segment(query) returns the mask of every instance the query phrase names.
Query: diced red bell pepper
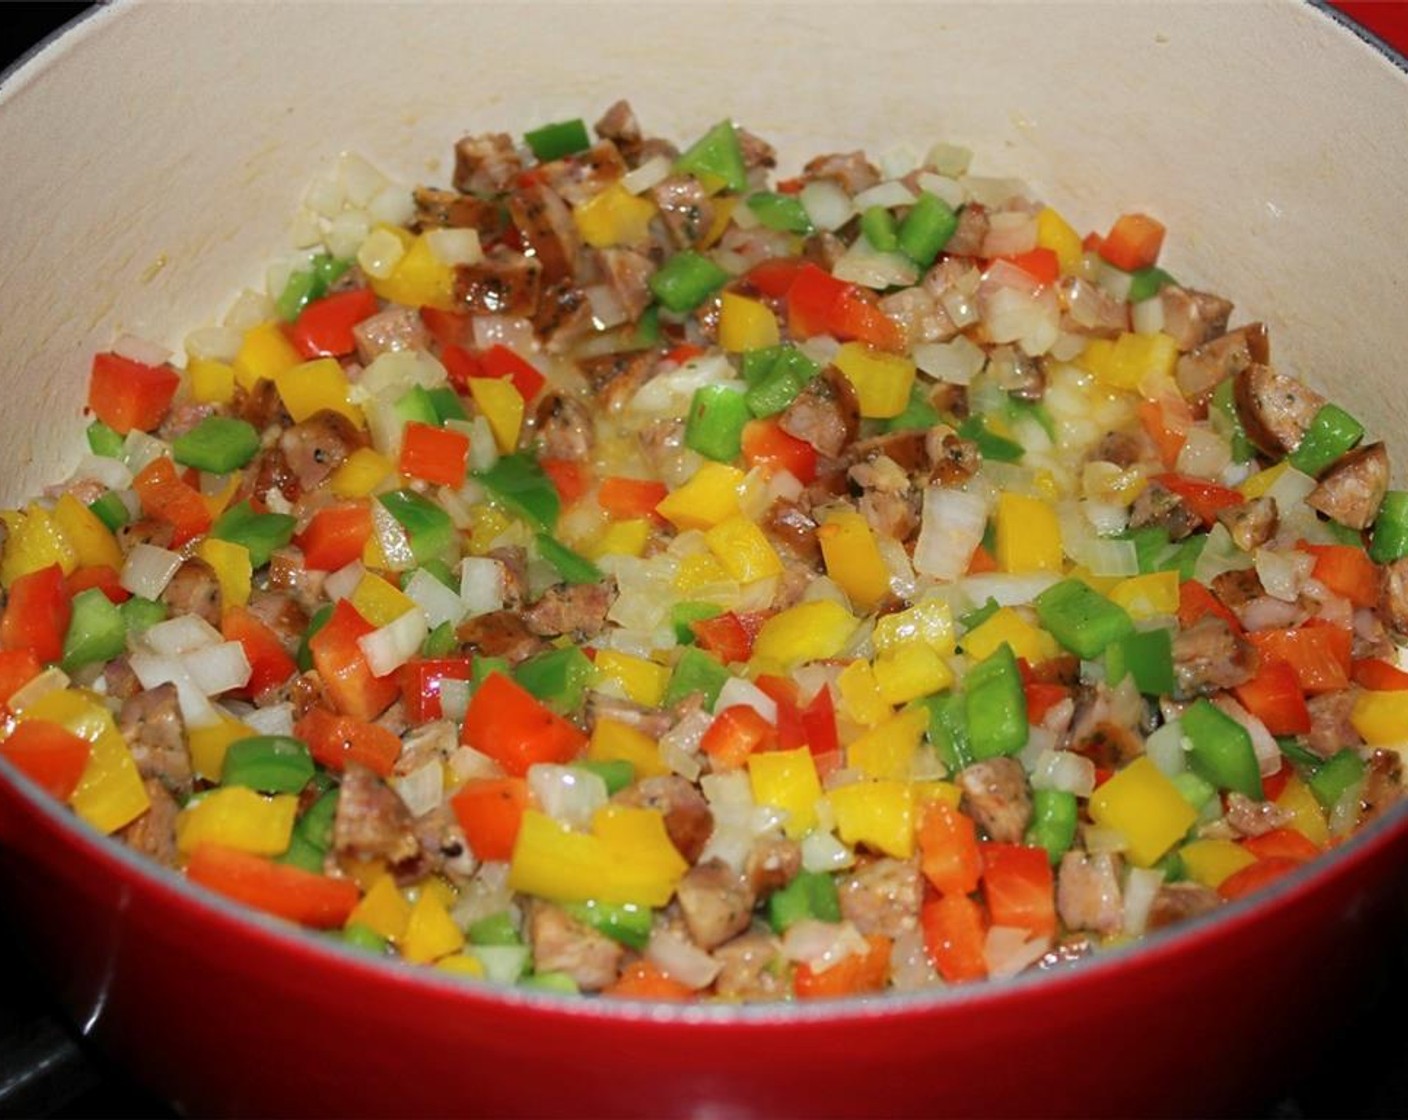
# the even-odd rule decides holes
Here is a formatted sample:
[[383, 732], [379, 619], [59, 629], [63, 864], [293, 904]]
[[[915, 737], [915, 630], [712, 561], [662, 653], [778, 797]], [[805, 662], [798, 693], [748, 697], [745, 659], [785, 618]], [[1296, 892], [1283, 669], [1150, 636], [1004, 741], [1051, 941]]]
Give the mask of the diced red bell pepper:
[[502, 344], [495, 344], [480, 354], [480, 361], [487, 377], [510, 378], [526, 404], [534, 400], [545, 382], [543, 375], [530, 363], [510, 348]]
[[192, 851], [186, 866], [187, 878], [221, 894], [256, 909], [317, 929], [338, 929], [344, 925], [359, 901], [360, 893], [356, 883], [349, 879], [335, 879], [235, 849], [203, 842]]
[[451, 799], [451, 806], [470, 846], [476, 857], [482, 861], [507, 861], [511, 859], [524, 812], [529, 803], [527, 781], [521, 777], [470, 779]]
[[322, 707], [313, 707], [295, 723], [294, 734], [306, 743], [314, 760], [331, 770], [341, 773], [350, 762], [365, 766], [383, 778], [391, 776], [402, 747], [401, 739], [387, 728], [364, 720], [332, 712]]
[[865, 994], [883, 990], [887, 986], [892, 948], [892, 940], [881, 934], [870, 934], [865, 937], [868, 947], [866, 952], [850, 954], [821, 971], [814, 970], [805, 962], [797, 964], [793, 978], [794, 995], [800, 999], [832, 998]]
[[623, 476], [613, 475], [603, 479], [598, 490], [597, 502], [610, 518], [620, 520], [647, 518], [654, 520], [663, 520], [656, 511], [656, 507], [668, 494], [668, 487], [662, 481], [631, 478]]
[[96, 587], [103, 591], [104, 595], [114, 604], [119, 604], [131, 598], [131, 592], [121, 585], [119, 572], [110, 565], [91, 565], [75, 569], [66, 579], [66, 588], [71, 599], [82, 591]]
[[902, 329], [856, 286], [839, 280], [813, 263], [807, 261], [799, 269], [786, 295], [789, 331], [794, 338], [806, 338], [821, 334], [830, 335], [843, 341], [852, 340], [866, 342], [882, 350], [896, 351], [903, 347], [905, 339]]
[[1179, 497], [1190, 510], [1208, 527], [1216, 523], [1219, 510], [1243, 504], [1246, 499], [1239, 491], [1205, 480], [1175, 473], [1162, 473], [1152, 476], [1151, 480], [1158, 483]]
[[543, 472], [553, 484], [564, 507], [569, 506], [580, 500], [589, 488], [590, 480], [590, 469], [586, 464], [561, 458], [544, 457], [539, 460], [539, 465]]
[[95, 354], [92, 362], [87, 403], [89, 408], [99, 419], [123, 436], [133, 430], [150, 431], [157, 427], [170, 405], [180, 381], [179, 374], [169, 366], [153, 366], [109, 352]]
[[7, 650], [29, 650], [42, 664], [57, 661], [62, 657], [64, 640], [73, 610], [62, 570], [57, 563], [44, 568], [18, 577], [12, 582], [0, 626], [0, 640]]
[[601, 995], [608, 998], [620, 998], [669, 1001], [682, 1001], [694, 998], [694, 990], [681, 982], [672, 978], [647, 958], [640, 958], [625, 966], [618, 979], [601, 991]]
[[777, 706], [776, 728], [778, 747], [785, 751], [808, 745], [807, 734], [798, 700], [798, 687], [792, 679], [770, 674], [761, 674], [754, 681], [758, 688], [773, 700]]
[[1178, 615], [1180, 627], [1188, 629], [1201, 618], [1210, 614], [1221, 618], [1237, 634], [1242, 634], [1243, 628], [1237, 616], [1203, 584], [1195, 580], [1180, 582]]
[[1028, 722], [1034, 726], [1040, 725], [1046, 714], [1054, 707], [1070, 696], [1070, 691], [1066, 686], [1052, 682], [1033, 680], [1024, 682], [1023, 688], [1026, 702]]
[[1381, 572], [1362, 547], [1355, 545], [1331, 544], [1317, 545], [1301, 542], [1298, 547], [1316, 558], [1312, 576], [1336, 594], [1348, 600], [1356, 607], [1374, 608], [1379, 600], [1382, 581]]
[[76, 788], [88, 763], [91, 748], [88, 742], [58, 724], [41, 720], [25, 720], [17, 724], [0, 746], [0, 753], [18, 769], [61, 802], [67, 802]]
[[839, 739], [833, 698], [829, 688], [823, 685], [812, 699], [802, 708], [801, 717], [808, 747], [815, 758], [839, 755]]
[[134, 479], [133, 484], [143, 511], [152, 519], [170, 524], [173, 528], [172, 547], [177, 547], [207, 532], [213, 523], [210, 507], [200, 492], [180, 477], [172, 460], [164, 456], [154, 460], [140, 471]]
[[1311, 728], [1311, 718], [1300, 682], [1294, 669], [1284, 661], [1262, 659], [1255, 677], [1233, 689], [1237, 699], [1250, 713], [1262, 721], [1273, 735], [1294, 735], [1307, 733]]
[[988, 973], [985, 955], [987, 921], [982, 909], [976, 901], [964, 894], [947, 894], [926, 899], [921, 906], [920, 919], [927, 955], [942, 979], [951, 984], [985, 979]]
[[245, 606], [236, 605], [227, 608], [222, 615], [221, 630], [225, 639], [240, 642], [251, 668], [250, 677], [246, 684], [232, 694], [241, 698], [256, 698], [266, 691], [284, 683], [297, 672], [297, 664], [273, 629]]
[[398, 469], [402, 475], [455, 489], [463, 485], [467, 473], [470, 449], [470, 438], [462, 432], [416, 421], [410, 421], [404, 425]]
[[1101, 240], [1097, 251], [1105, 261], [1126, 272], [1132, 272], [1157, 264], [1165, 233], [1165, 227], [1155, 219], [1142, 213], [1128, 213], [1117, 218], [1108, 235]]
[[806, 263], [801, 257], [779, 257], [767, 259], [753, 266], [743, 277], [744, 284], [763, 296], [776, 299], [786, 296]]
[[453, 346], [461, 349], [469, 338], [472, 325], [472, 315], [468, 312], [447, 311], [428, 306], [422, 306], [419, 311], [421, 319], [427, 330], [442, 348]]
[[328, 620], [309, 640], [308, 645], [312, 660], [325, 690], [339, 711], [360, 720], [372, 720], [393, 703], [399, 694], [399, 687], [395, 676], [374, 677], [357, 640], [375, 629], [345, 598], [336, 603]]
[[1311, 622], [1297, 628], [1251, 631], [1246, 636], [1257, 648], [1263, 660], [1282, 660], [1290, 665], [1302, 690], [1311, 694], [1339, 691], [1350, 685], [1352, 666], [1352, 635], [1347, 628]]
[[447, 373], [447, 377], [453, 387], [461, 393], [468, 393], [470, 380], [488, 376], [481, 362], [476, 354], [462, 346], [455, 343], [444, 343], [440, 357]]
[[1278, 858], [1288, 858], [1303, 862], [1313, 859], [1320, 854], [1321, 849], [1303, 833], [1294, 828], [1282, 826], [1257, 836], [1249, 837], [1242, 841], [1242, 847], [1259, 859]]
[[1263, 888], [1303, 865], [1304, 861], [1280, 856], [1274, 856], [1258, 860], [1232, 873], [1218, 885], [1217, 892], [1225, 901], [1235, 901]]
[[336, 571], [361, 558], [365, 547], [373, 532], [373, 520], [370, 504], [364, 500], [348, 504], [328, 507], [315, 514], [295, 542], [303, 554], [304, 563], [307, 568], [322, 571]]
[[701, 738], [700, 747], [712, 760], [718, 770], [731, 770], [743, 765], [751, 753], [777, 748], [777, 728], [755, 709], [747, 705], [734, 705], [717, 712], [714, 719]]
[[704, 347], [691, 343], [679, 343], [671, 348], [664, 356], [663, 361], [678, 365], [682, 365], [706, 353]]
[[449, 657], [445, 658], [414, 658], [401, 668], [402, 697], [408, 717], [415, 723], [422, 723], [443, 718], [440, 694], [441, 682], [447, 679], [465, 681], [471, 680], [471, 660], [467, 657]]
[[750, 469], [762, 466], [775, 470], [785, 470], [805, 486], [816, 480], [818, 459], [817, 452], [812, 445], [787, 433], [774, 418], [752, 420], [746, 423], [741, 434], [742, 454], [745, 463]]
[[754, 635], [744, 625], [739, 615], [730, 611], [711, 618], [693, 621], [690, 626], [700, 647], [719, 656], [725, 664], [746, 661], [751, 657]]
[[1352, 678], [1354, 682], [1364, 688], [1376, 691], [1389, 691], [1408, 690], [1408, 673], [1381, 659], [1370, 659], [1352, 660]]
[[296, 320], [286, 328], [286, 334], [294, 347], [306, 360], [327, 356], [339, 357], [353, 353], [356, 348], [355, 327], [378, 311], [378, 300], [370, 288], [357, 288], [335, 293], [309, 303], [303, 309]]
[[1043, 247], [1037, 247], [1022, 253], [1004, 254], [1000, 258], [1020, 268], [1040, 284], [1054, 284], [1060, 279], [1060, 264], [1058, 256], [1053, 250]]
[[925, 805], [916, 837], [920, 853], [920, 868], [925, 877], [934, 888], [944, 895], [967, 895], [976, 890], [982, 876], [983, 862], [978, 843], [976, 825], [972, 819], [945, 801], [935, 800]]
[[984, 843], [981, 847], [983, 865], [982, 886], [992, 923], [1001, 926], [1021, 928], [1038, 937], [1053, 936], [1057, 928], [1054, 877], [1048, 852], [1038, 846], [1003, 843]]
[[510, 776], [523, 777], [534, 763], [566, 764], [579, 756], [586, 746], [588, 738], [579, 728], [554, 712], [521, 686], [501, 673], [493, 672], [479, 685], [470, 701], [461, 730], [461, 742], [495, 759]]
[[14, 694], [42, 671], [42, 665], [32, 650], [27, 648], [0, 649], [0, 705], [6, 705]]

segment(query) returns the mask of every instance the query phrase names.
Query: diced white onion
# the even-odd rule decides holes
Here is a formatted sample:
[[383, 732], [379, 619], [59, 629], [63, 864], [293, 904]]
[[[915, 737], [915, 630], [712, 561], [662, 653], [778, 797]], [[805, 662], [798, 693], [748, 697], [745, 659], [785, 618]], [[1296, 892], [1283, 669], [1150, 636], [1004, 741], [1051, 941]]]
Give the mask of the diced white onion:
[[961, 183], [946, 175], [925, 171], [917, 176], [916, 185], [923, 191], [939, 198], [954, 210], [958, 209], [965, 203], [967, 195]]
[[138, 473], [145, 467], [168, 453], [169, 448], [164, 441], [133, 428], [124, 439], [121, 461], [134, 475]]
[[366, 570], [360, 560], [354, 560], [335, 572], [329, 574], [323, 582], [323, 591], [332, 602], [348, 598], [352, 595], [366, 574]]
[[850, 921], [834, 923], [805, 918], [792, 924], [782, 937], [782, 953], [790, 960], [806, 964], [815, 972], [823, 972], [852, 955], [862, 955], [869, 952], [869, 944]]
[[323, 236], [323, 242], [329, 253], [338, 259], [348, 259], [357, 257], [362, 246], [371, 232], [371, 220], [364, 210], [348, 210], [334, 216]]
[[660, 154], [651, 157], [623, 176], [619, 183], [630, 193], [638, 195], [650, 189], [669, 177], [672, 171], [672, 162], [667, 156]]
[[853, 200], [835, 180], [821, 179], [807, 182], [799, 193], [799, 200], [814, 227], [821, 231], [831, 232], [837, 230], [853, 217], [856, 211]]
[[475, 616], [503, 609], [506, 579], [504, 565], [494, 558], [469, 556], [461, 561], [461, 583], [459, 596], [464, 605], [467, 616]]
[[878, 251], [860, 236], [833, 265], [832, 273], [835, 279], [878, 290], [894, 287], [909, 287], [918, 281], [918, 270], [912, 261], [902, 253]]
[[578, 767], [541, 763], [530, 766], [527, 773], [528, 787], [535, 803], [546, 815], [572, 828], [583, 831], [588, 830], [597, 811], [606, 805], [608, 798], [607, 785], [600, 775]]
[[385, 279], [391, 276], [405, 254], [405, 248], [401, 240], [388, 229], [373, 229], [361, 243], [356, 255], [357, 263], [365, 274], [374, 279]]
[[183, 561], [179, 553], [144, 542], [133, 546], [126, 556], [119, 580], [120, 586], [139, 597], [152, 600], [158, 600]]
[[1037, 228], [1035, 215], [1022, 211], [1004, 211], [990, 215], [988, 230], [981, 245], [981, 255], [988, 258], [1026, 253], [1037, 247]]
[[941, 141], [936, 143], [930, 148], [924, 161], [926, 166], [932, 167], [937, 173], [957, 179], [967, 174], [972, 159], [972, 151], [966, 147]]
[[1013, 573], [990, 572], [966, 577], [962, 582], [962, 591], [978, 604], [984, 603], [991, 597], [1002, 606], [1013, 606], [1031, 603], [1041, 593], [1058, 581], [1059, 575], [1049, 572]]
[[855, 861], [855, 852], [840, 840], [833, 832], [815, 829], [804, 837], [800, 843], [802, 865], [806, 870], [814, 872], [832, 872], [852, 866]]
[[405, 776], [391, 778], [390, 783], [399, 795], [413, 816], [419, 817], [439, 806], [444, 796], [444, 767], [438, 758], [432, 758]]
[[1131, 305], [1130, 312], [1132, 331], [1142, 335], [1153, 335], [1162, 331], [1165, 323], [1163, 300], [1154, 297]]
[[599, 330], [605, 330], [629, 321], [630, 316], [615, 289], [607, 283], [588, 285], [583, 292], [591, 308], [594, 327]]
[[855, 194], [853, 201], [856, 211], [861, 212], [872, 207], [892, 208], [912, 205], [916, 200], [916, 195], [902, 182], [897, 179], [889, 179]]
[[984, 958], [990, 977], [997, 978], [1017, 975], [1042, 957], [1049, 947], [1049, 937], [1033, 937], [1026, 929], [993, 925], [987, 932], [984, 947]]
[[919, 343], [913, 348], [912, 355], [918, 369], [930, 377], [950, 384], [967, 385], [983, 368], [986, 362], [985, 352], [965, 335], [960, 334], [948, 342]]
[[423, 350], [415, 349], [385, 350], [363, 369], [357, 387], [359, 394], [374, 397], [398, 397], [414, 386], [433, 388], [446, 384], [447, 376], [445, 368], [434, 356]]
[[1068, 543], [1068, 551], [1074, 559], [1083, 564], [1097, 577], [1120, 577], [1133, 576], [1139, 573], [1137, 550], [1134, 541], [1087, 536], [1080, 544], [1078, 550], [1073, 543]]
[[346, 193], [341, 183], [335, 175], [327, 174], [315, 178], [308, 186], [303, 197], [304, 206], [323, 217], [330, 219], [342, 210], [346, 202]]
[[119, 459], [87, 453], [83, 455], [73, 473], [74, 479], [89, 479], [99, 482], [108, 490], [120, 491], [130, 488], [134, 473]]
[[1187, 760], [1181, 723], [1177, 718], [1166, 722], [1149, 735], [1145, 741], [1145, 752], [1160, 771], [1168, 777], [1175, 776], [1187, 769]]
[[131, 334], [124, 333], [115, 340], [111, 348], [113, 353], [141, 364], [152, 366], [162, 366], [172, 359], [172, 352], [164, 346]]
[[228, 326], [207, 325], [196, 329], [189, 333], [184, 340], [184, 348], [189, 358], [227, 362], [232, 362], [238, 353], [243, 343], [243, 333]]
[[721, 353], [712, 353], [684, 363], [675, 369], [653, 377], [638, 389], [627, 406], [630, 410], [648, 414], [682, 414], [698, 389], [704, 386], [734, 380], [734, 371], [727, 357]]
[[323, 241], [323, 223], [319, 215], [304, 206], [295, 211], [289, 227], [289, 244], [300, 249], [311, 248], [321, 246]]
[[443, 716], [458, 723], [462, 721], [467, 710], [471, 695], [471, 685], [469, 681], [450, 678], [442, 678], [439, 687], [440, 708]]
[[6, 704], [14, 713], [21, 714], [29, 707], [51, 693], [61, 691], [71, 683], [70, 678], [56, 665], [45, 669], [12, 693]]
[[273, 302], [266, 293], [259, 292], [253, 289], [243, 289], [226, 312], [222, 322], [224, 326], [243, 332], [270, 320], [274, 315]]
[[770, 723], [775, 722], [777, 717], [777, 702], [751, 682], [741, 677], [730, 676], [721, 689], [715, 704], [715, 712], [721, 712], [731, 706], [747, 706], [754, 710]]
[[1021, 180], [1012, 178], [975, 176], [964, 177], [964, 183], [970, 196], [973, 200], [990, 209], [998, 208], [1014, 199], [1026, 197], [1029, 193], [1028, 185]]
[[414, 601], [420, 609], [428, 626], [432, 629], [446, 623], [457, 624], [464, 616], [467, 609], [461, 597], [437, 578], [422, 568], [418, 568], [412, 573], [404, 588], [405, 594]]
[[166, 656], [180, 655], [209, 646], [219, 644], [225, 640], [222, 633], [198, 615], [178, 615], [151, 625], [143, 634], [143, 642], [156, 653]]
[[246, 685], [250, 679], [251, 667], [242, 644], [237, 641], [222, 642], [204, 646], [180, 653], [183, 665], [194, 683], [209, 697]]
[[442, 263], [450, 266], [475, 264], [483, 259], [483, 252], [478, 230], [471, 228], [430, 229], [424, 236], [432, 254]]
[[373, 501], [372, 506], [373, 531], [388, 570], [397, 572], [412, 570], [416, 565], [416, 560], [405, 530], [386, 507], [380, 501]]
[[262, 708], [254, 708], [242, 717], [242, 722], [252, 730], [261, 735], [292, 735], [295, 722], [292, 703], [282, 702]]
[[527, 969], [531, 951], [527, 945], [472, 945], [468, 951], [483, 965], [485, 978], [493, 983], [514, 985]]
[[343, 152], [340, 157], [337, 168], [337, 179], [347, 200], [354, 206], [365, 207], [388, 183], [386, 176], [362, 156], [351, 152]]
[[[1045, 354], [1060, 334], [1060, 307], [1053, 289], [1045, 286], [1034, 293], [1021, 287], [985, 281], [978, 295], [981, 316], [993, 341], [1000, 343], [1016, 343], [1029, 355], [1034, 357]], [[1022, 271], [999, 260], [989, 271], [990, 277], [1001, 268], [1005, 276]]]
[[938, 297], [939, 301], [955, 326], [961, 329], [977, 323], [981, 317], [975, 294], [956, 287], [948, 287]]
[[1213, 525], [1206, 535], [1205, 544], [1195, 563], [1194, 578], [1201, 583], [1210, 584], [1216, 576], [1231, 570], [1243, 570], [1253, 565], [1253, 559], [1238, 547], [1224, 526], [1220, 522]]
[[[456, 780], [462, 782], [478, 778], [498, 777], [503, 774], [502, 767], [492, 758], [473, 748], [466, 746], [460, 746], [451, 755], [448, 762], [451, 772]], [[443, 712], [447, 685], [465, 682], [456, 682], [448, 677], [441, 680], [441, 703]]]
[[1123, 892], [1123, 932], [1129, 937], [1139, 937], [1145, 933], [1153, 904], [1163, 883], [1164, 872], [1151, 868], [1131, 867], [1127, 872]]
[[151, 690], [169, 682], [176, 687], [178, 702], [183, 719], [189, 728], [211, 726], [220, 721], [218, 713], [205, 694], [195, 683], [178, 658], [163, 656], [144, 649], [136, 649], [129, 656], [129, 665], [144, 690]]
[[358, 644], [374, 677], [385, 677], [407, 662], [418, 653], [428, 633], [425, 616], [419, 609], [407, 611], [387, 624], [358, 638]]
[[[416, 209], [413, 197], [410, 191], [404, 187], [391, 185], [382, 189], [367, 203], [366, 210], [373, 223], [401, 227], [410, 223], [415, 217]], [[436, 248], [428, 235], [427, 242], [434, 254]], [[449, 264], [458, 263], [441, 257], [442, 263]], [[446, 231], [432, 230], [430, 234]]]
[[722, 967], [721, 963], [685, 937], [668, 928], [659, 928], [654, 931], [643, 955], [671, 978], [688, 987], [697, 990], [705, 988], [714, 981]]
[[1095, 788], [1095, 768], [1092, 760], [1075, 752], [1060, 750], [1046, 750], [1038, 757], [1032, 771], [1031, 784], [1034, 789], [1048, 789], [1069, 792], [1080, 798], [1088, 798]]
[[987, 524], [988, 506], [982, 498], [969, 492], [930, 485], [924, 493], [921, 527], [914, 550], [914, 567], [921, 574], [943, 580], [956, 580], [965, 573], [977, 546], [981, 543]]
[[1310, 575], [1316, 559], [1309, 554], [1297, 551], [1287, 552], [1261, 547], [1254, 552], [1255, 569], [1265, 592], [1275, 598], [1291, 604], [1297, 600], [1306, 581]]
[[1176, 470], [1180, 473], [1208, 479], [1217, 479], [1231, 462], [1231, 445], [1227, 440], [1209, 428], [1193, 425], [1184, 432], [1185, 440], [1176, 462]]

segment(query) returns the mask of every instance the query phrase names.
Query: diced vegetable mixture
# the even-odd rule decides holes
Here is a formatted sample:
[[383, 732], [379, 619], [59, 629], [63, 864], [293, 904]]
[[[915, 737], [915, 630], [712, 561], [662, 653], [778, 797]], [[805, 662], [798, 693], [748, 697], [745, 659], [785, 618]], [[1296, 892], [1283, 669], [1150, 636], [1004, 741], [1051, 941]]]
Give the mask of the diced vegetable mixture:
[[92, 359], [88, 449], [71, 478], [3, 517], [0, 754], [92, 826], [204, 887], [379, 955], [495, 982], [611, 997], [737, 1001], [812, 999], [957, 984], [1069, 964], [1241, 899], [1344, 841], [1400, 798], [1408, 723], [1408, 491], [1392, 489], [1387, 453], [1353, 416], [1273, 361], [1264, 323], [1235, 324], [1230, 300], [1183, 284], [1160, 265], [1165, 227], [1139, 212], [1084, 234], [1019, 181], [969, 174], [969, 152], [940, 142], [916, 165], [854, 152], [820, 155], [782, 179], [770, 144], [725, 119], [681, 147], [645, 133], [624, 101], [589, 128], [579, 120], [460, 139], [449, 184], [403, 188], [351, 155], [311, 187], [295, 222], [296, 251], [176, 355], [126, 336]]

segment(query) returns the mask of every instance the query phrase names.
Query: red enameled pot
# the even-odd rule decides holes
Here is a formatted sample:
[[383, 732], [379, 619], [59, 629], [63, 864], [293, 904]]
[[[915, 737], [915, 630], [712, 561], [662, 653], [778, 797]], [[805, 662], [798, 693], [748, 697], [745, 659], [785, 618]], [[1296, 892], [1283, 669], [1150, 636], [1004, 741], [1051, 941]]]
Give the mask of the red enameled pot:
[[[90, 353], [124, 330], [172, 345], [220, 309], [282, 244], [302, 186], [341, 149], [355, 149], [404, 179], [442, 181], [457, 136], [594, 113], [628, 95], [650, 131], [685, 136], [728, 114], [777, 143], [786, 163], [813, 152], [950, 140], [971, 147], [985, 174], [1022, 176], [1084, 227], [1145, 205], [1168, 224], [1174, 273], [1239, 298], [1238, 318], [1268, 320], [1279, 362], [1351, 405], [1406, 455], [1402, 346], [1403, 183], [1408, 181], [1408, 82], [1401, 59], [1309, 4], [601, 4], [130, 3], [101, 8], [0, 83], [0, 378], [11, 434], [1, 452], [6, 503], [66, 474], [81, 439], [80, 389]], [[5, 915], [77, 1024], [145, 1084], [190, 1115], [475, 1115], [800, 1116], [1237, 1114], [1260, 1107], [1284, 1085], [1304, 1046], [1344, 1028], [1405, 931], [1408, 808], [1400, 806], [1350, 844], [1223, 913], [1068, 969], [923, 996], [809, 1006], [689, 1007], [597, 1002], [507, 991], [374, 960], [213, 899], [84, 828], [0, 761], [0, 889]]]

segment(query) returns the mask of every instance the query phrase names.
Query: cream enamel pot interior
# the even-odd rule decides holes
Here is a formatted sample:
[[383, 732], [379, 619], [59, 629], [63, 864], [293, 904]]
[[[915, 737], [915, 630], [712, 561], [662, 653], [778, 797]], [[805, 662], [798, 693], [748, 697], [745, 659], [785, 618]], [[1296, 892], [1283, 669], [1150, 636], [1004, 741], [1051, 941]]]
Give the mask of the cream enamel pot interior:
[[[407, 182], [447, 183], [452, 142], [469, 131], [509, 130], [600, 111], [624, 95], [652, 133], [689, 137], [727, 114], [778, 145], [784, 172], [810, 153], [953, 142], [973, 148], [979, 173], [1022, 177], [1084, 229], [1126, 209], [1149, 208], [1171, 230], [1165, 263], [1182, 280], [1236, 297], [1236, 320], [1265, 319], [1278, 365], [1335, 394], [1408, 457], [1399, 360], [1405, 299], [1403, 185], [1408, 179], [1408, 78], [1393, 60], [1307, 4], [595, 4], [133, 3], [102, 8], [7, 76], [0, 91], [0, 380], [7, 403], [1, 500], [12, 503], [67, 474], [81, 445], [83, 386], [91, 353], [126, 331], [178, 348], [187, 329], [214, 319], [284, 246], [303, 186], [345, 148]], [[1225, 914], [1077, 969], [927, 997], [813, 1008], [646, 1008], [523, 996], [411, 973], [321, 944], [207, 897], [86, 833], [0, 763], [0, 883], [7, 911], [74, 1017], [143, 1081], [193, 1114], [808, 1115], [1203, 1113], [1244, 1109], [1274, 1087], [1297, 1023], [1343, 1010], [1346, 985], [1371, 983], [1374, 954], [1401, 914], [1408, 816], [1401, 808], [1349, 847]]]

